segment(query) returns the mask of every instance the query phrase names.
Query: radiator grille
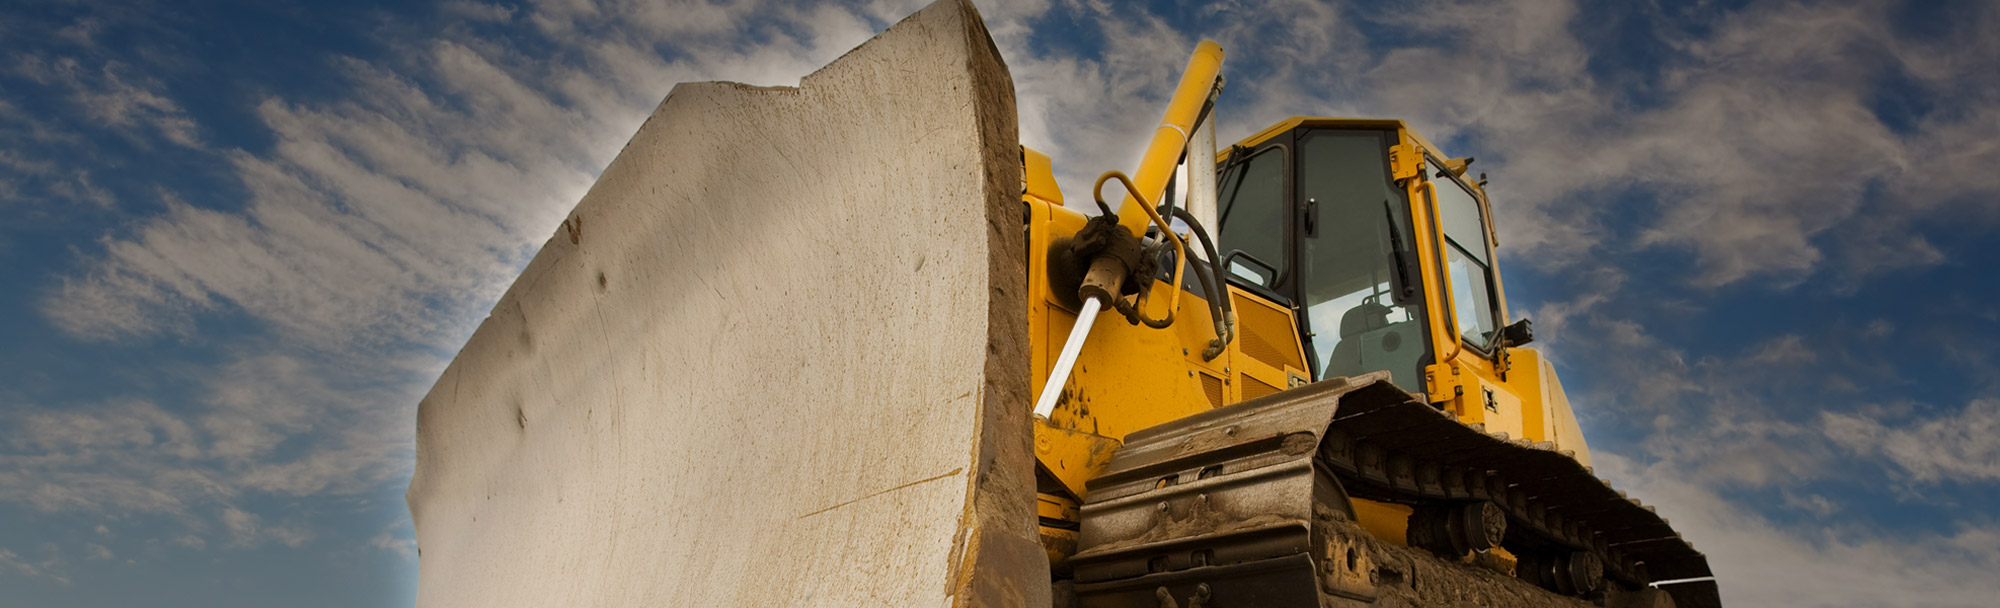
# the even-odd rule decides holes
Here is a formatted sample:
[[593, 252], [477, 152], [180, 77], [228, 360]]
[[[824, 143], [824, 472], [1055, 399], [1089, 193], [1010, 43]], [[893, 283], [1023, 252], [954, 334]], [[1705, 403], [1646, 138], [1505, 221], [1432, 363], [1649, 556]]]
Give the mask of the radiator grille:
[[1221, 378], [1205, 373], [1200, 374], [1203, 389], [1212, 406], [1218, 408], [1224, 406], [1224, 401], [1223, 384]]
[[1240, 349], [1244, 354], [1272, 367], [1303, 369], [1304, 363], [1297, 353], [1294, 335], [1297, 328], [1286, 311], [1251, 297], [1236, 297]]
[[1273, 367], [1283, 368], [1287, 359], [1279, 349], [1258, 333], [1245, 332], [1242, 337], [1242, 352], [1250, 357]]
[[1242, 376], [1242, 382], [1243, 396], [1246, 401], [1252, 399], [1279, 392], [1279, 388], [1248, 376]]

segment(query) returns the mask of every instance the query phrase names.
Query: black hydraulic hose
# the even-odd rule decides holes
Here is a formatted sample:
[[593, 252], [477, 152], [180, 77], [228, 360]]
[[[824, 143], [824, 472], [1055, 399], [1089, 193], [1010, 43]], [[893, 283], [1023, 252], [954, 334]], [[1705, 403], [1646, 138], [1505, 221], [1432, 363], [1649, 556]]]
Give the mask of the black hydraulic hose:
[[1212, 315], [1218, 335], [1203, 352], [1204, 360], [1212, 360], [1221, 354], [1222, 350], [1234, 338], [1233, 308], [1224, 283], [1220, 259], [1212, 242], [1205, 229], [1192, 214], [1183, 208], [1174, 208], [1169, 210], [1172, 215], [1186, 223], [1202, 246], [1210, 265], [1207, 269], [1198, 264], [1189, 264], [1196, 270], [1197, 280], [1201, 281], [1208, 297]]

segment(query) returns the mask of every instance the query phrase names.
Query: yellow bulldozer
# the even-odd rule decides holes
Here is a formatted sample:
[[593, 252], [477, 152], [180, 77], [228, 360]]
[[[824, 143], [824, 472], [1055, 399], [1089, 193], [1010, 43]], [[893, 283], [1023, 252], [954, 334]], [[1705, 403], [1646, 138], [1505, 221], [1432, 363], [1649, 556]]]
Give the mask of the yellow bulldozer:
[[1439, 605], [1703, 608], [1720, 602], [1707, 560], [1657, 514], [1592, 474], [1590, 453], [1551, 364], [1532, 348], [1530, 323], [1509, 314], [1496, 264], [1494, 214], [1482, 177], [1396, 119], [1292, 117], [1223, 148], [1215, 138], [1224, 49], [1207, 41], [1196, 47], [1135, 172], [1105, 172], [1087, 193], [1061, 192], [1053, 158], [1020, 145], [1011, 76], [970, 2], [941, 0], [789, 88], [698, 82], [677, 86], [568, 216], [440, 378], [418, 409], [416, 466], [408, 497], [420, 551], [419, 606], [651, 605], [1254, 608]]
[[[1222, 595], [1255, 606], [1362, 606], [1374, 600], [1371, 568], [1332, 522], [1352, 522], [1381, 541], [1417, 547], [1449, 559], [1480, 562], [1557, 593], [1594, 599], [1660, 581], [1711, 578], [1706, 560], [1652, 511], [1592, 475], [1588, 449], [1552, 366], [1533, 349], [1529, 320], [1511, 321], [1495, 264], [1493, 214], [1481, 179], [1467, 175], [1472, 158], [1452, 158], [1399, 120], [1293, 117], [1217, 152], [1212, 135], [1223, 50], [1211, 41], [1196, 49], [1135, 175], [1107, 172], [1092, 189], [1095, 217], [1067, 207], [1046, 155], [1023, 149], [1031, 332], [1037, 395], [1035, 437], [1041, 534], [1049, 558], [1085, 607], [1159, 607], [1162, 596], [1197, 602]], [[1717, 605], [1712, 581], [1666, 587], [1681, 606]], [[1166, 204], [1181, 171], [1186, 175], [1186, 204]], [[1115, 209], [1103, 197], [1107, 184], [1123, 189]]]

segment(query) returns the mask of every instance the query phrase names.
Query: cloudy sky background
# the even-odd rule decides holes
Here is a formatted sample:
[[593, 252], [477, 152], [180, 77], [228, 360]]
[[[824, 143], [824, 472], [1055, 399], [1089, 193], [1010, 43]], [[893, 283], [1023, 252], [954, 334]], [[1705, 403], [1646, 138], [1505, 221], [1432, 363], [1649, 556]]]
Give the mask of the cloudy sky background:
[[[1229, 51], [1219, 127], [1226, 142], [1293, 114], [1400, 117], [1491, 176], [1508, 297], [1561, 369], [1603, 474], [1658, 507], [1714, 562], [1727, 601], [1740, 605], [1990, 605], [2000, 585], [2000, 283], [1986, 267], [2000, 245], [2000, 8], [1989, 2], [1400, 2], [1394, 3], [1228, 2], [1154, 7], [1054, 1], [980, 4], [1017, 84], [1023, 143], [1053, 154], [1071, 193], [1103, 169], [1130, 169], [1192, 44], [1212, 37]], [[713, 79], [786, 86], [921, 6], [910, 0], [813, 6], [596, 1], [397, 3], [365, 2], [8, 3], [0, 15], [0, 434], [0, 606], [409, 606], [415, 590], [414, 543], [404, 504], [416, 402], [504, 289], [674, 82]]]

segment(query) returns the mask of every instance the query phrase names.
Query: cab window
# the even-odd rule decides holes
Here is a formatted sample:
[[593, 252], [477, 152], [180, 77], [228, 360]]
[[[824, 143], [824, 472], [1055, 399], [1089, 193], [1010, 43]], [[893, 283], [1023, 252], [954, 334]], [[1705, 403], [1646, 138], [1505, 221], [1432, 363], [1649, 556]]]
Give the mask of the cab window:
[[1240, 163], [1232, 163], [1218, 184], [1218, 239], [1223, 249], [1221, 255], [1226, 257], [1238, 250], [1273, 268], [1268, 268], [1240, 257], [1230, 260], [1229, 272], [1266, 287], [1274, 287], [1283, 274], [1286, 258], [1283, 246], [1284, 224], [1287, 216], [1283, 188], [1285, 156], [1284, 148], [1273, 146], [1256, 153]]
[[1351, 130], [1316, 130], [1303, 133], [1298, 144], [1298, 198], [1302, 213], [1299, 264], [1301, 298], [1319, 379], [1388, 370], [1394, 383], [1411, 392], [1424, 390], [1422, 372], [1429, 344], [1423, 325], [1422, 298], [1415, 292], [1413, 243], [1403, 191], [1392, 182], [1385, 155], [1392, 135], [1381, 131]]
[[[1491, 263], [1484, 220], [1478, 200], [1447, 171], [1437, 171], [1431, 177], [1440, 222], [1445, 238], [1444, 256], [1452, 295], [1455, 325], [1465, 343], [1479, 350], [1490, 350], [1497, 336], [1498, 324], [1498, 309], [1491, 285]], [[1433, 167], [1442, 165], [1433, 161]]]

